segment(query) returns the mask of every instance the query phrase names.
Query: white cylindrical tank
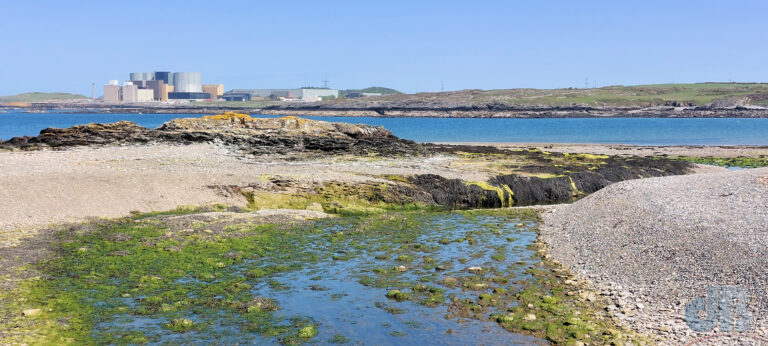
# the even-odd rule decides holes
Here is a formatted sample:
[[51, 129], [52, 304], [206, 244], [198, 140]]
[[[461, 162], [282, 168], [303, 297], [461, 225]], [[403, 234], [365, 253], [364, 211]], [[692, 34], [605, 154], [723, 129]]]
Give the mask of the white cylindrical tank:
[[201, 79], [201, 72], [175, 72], [174, 75], [174, 81], [173, 83], [175, 92], [202, 92]]

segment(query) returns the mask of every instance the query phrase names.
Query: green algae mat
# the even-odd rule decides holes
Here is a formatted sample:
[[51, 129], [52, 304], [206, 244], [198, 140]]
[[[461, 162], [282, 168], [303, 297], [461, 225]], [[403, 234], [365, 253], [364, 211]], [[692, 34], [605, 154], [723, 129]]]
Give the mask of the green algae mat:
[[417, 211], [393, 212], [305, 221], [247, 219], [248, 213], [156, 214], [74, 227], [58, 232], [51, 244], [51, 256], [24, 269], [40, 275], [22, 280], [0, 296], [0, 342], [42, 344], [184, 344], [192, 343], [321, 344], [536, 344], [585, 342], [597, 344], [645, 340], [612, 324], [598, 301], [579, 300], [578, 288], [566, 285], [567, 271], [545, 260], [536, 241], [537, 213], [527, 209], [451, 212]]

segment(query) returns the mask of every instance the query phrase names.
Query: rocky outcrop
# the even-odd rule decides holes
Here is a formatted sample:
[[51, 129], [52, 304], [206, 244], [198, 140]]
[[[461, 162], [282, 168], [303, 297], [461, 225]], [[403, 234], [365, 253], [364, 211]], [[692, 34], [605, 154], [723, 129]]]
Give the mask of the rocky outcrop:
[[[573, 164], [555, 164], [550, 158], [569, 154], [545, 153], [549, 158], [538, 158], [528, 151], [526, 159], [532, 163], [523, 167], [527, 174], [510, 174], [494, 176], [485, 182], [470, 182], [457, 179], [449, 179], [436, 175], [418, 175], [409, 178], [409, 183], [432, 196], [434, 203], [450, 208], [458, 209], [475, 208], [491, 208], [572, 202], [614, 183], [622, 181], [642, 178], [657, 177], [686, 174], [691, 170], [691, 163], [663, 158], [625, 157], [601, 157], [598, 165], [581, 165], [577, 159]], [[529, 176], [531, 173], [540, 173], [546, 177]], [[500, 150], [499, 153], [512, 154], [516, 153]], [[463, 151], [467, 148], [455, 148]]]
[[382, 127], [308, 120], [294, 117], [274, 118], [254, 118], [244, 114], [228, 113], [220, 115], [195, 118], [174, 119], [155, 129], [148, 129], [126, 121], [109, 124], [98, 124], [80, 125], [65, 129], [47, 128], [35, 137], [17, 137], [5, 142], [0, 142], [0, 148], [29, 150], [47, 147], [54, 148], [89, 145], [128, 144], [158, 142], [167, 142], [184, 144], [206, 142], [218, 142], [241, 147], [252, 154], [283, 153], [294, 151], [345, 152], [357, 154], [373, 152], [386, 155], [418, 152], [422, 147], [411, 141], [399, 139]]
[[106, 124], [99, 124], [79, 125], [64, 129], [52, 128], [43, 129], [38, 136], [34, 137], [27, 136], [19, 137], [15, 137], [5, 142], [0, 141], [0, 148], [11, 149], [15, 148], [22, 149], [32, 149], [44, 147], [49, 147], [53, 148], [90, 145], [100, 145], [118, 143], [145, 143], [154, 140], [150, 130], [127, 121], [121, 121], [116, 123]]

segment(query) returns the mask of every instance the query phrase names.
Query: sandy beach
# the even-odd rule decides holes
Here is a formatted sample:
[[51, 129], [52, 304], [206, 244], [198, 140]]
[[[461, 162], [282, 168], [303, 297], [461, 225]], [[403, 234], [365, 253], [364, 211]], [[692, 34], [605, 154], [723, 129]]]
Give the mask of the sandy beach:
[[380, 175], [393, 174], [440, 174], [446, 177], [470, 180], [483, 180], [487, 178], [485, 173], [457, 169], [448, 165], [455, 159], [447, 156], [435, 156], [425, 160], [417, 158], [391, 159], [371, 159], [340, 156], [305, 160], [290, 160], [281, 156], [266, 156], [250, 157], [234, 152], [228, 147], [212, 144], [174, 145], [161, 144], [150, 146], [79, 147], [66, 150], [47, 150], [23, 152], [0, 152], [0, 202], [4, 207], [0, 209], [0, 247], [15, 244], [21, 237], [34, 234], [33, 230], [55, 223], [83, 221], [88, 218], [127, 216], [133, 211], [149, 212], [174, 209], [180, 206], [216, 204], [245, 205], [246, 201], [242, 196], [223, 193], [214, 187], [233, 185], [242, 186], [255, 185], [267, 190], [274, 188], [267, 178], [278, 176], [307, 185], [328, 181], [352, 182], [381, 181]]

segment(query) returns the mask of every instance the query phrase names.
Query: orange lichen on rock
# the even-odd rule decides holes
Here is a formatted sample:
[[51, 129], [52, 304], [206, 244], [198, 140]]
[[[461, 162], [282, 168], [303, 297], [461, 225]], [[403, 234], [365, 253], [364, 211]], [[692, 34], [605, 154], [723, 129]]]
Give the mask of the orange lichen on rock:
[[225, 112], [227, 113], [217, 115], [207, 116], [202, 117], [205, 119], [226, 120], [241, 119], [248, 120], [255, 119], [250, 116], [251, 115], [233, 112]]

